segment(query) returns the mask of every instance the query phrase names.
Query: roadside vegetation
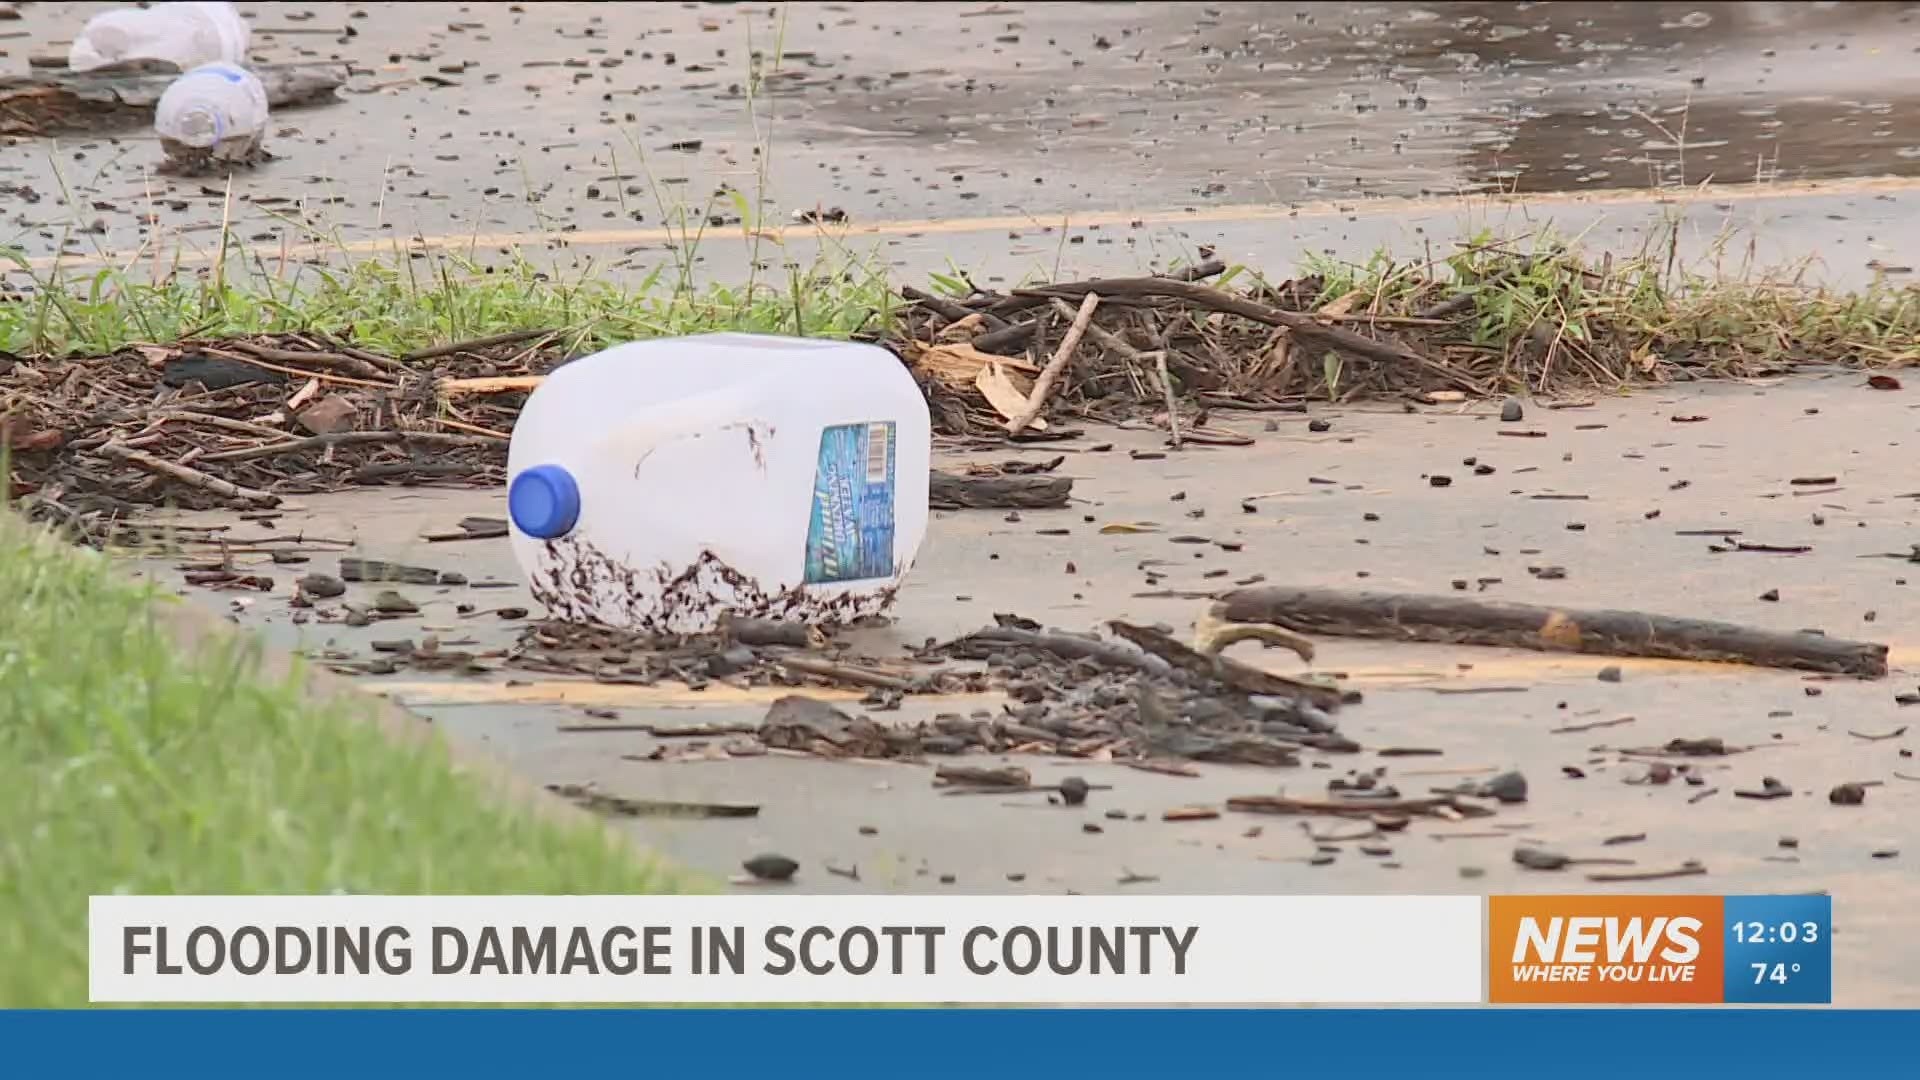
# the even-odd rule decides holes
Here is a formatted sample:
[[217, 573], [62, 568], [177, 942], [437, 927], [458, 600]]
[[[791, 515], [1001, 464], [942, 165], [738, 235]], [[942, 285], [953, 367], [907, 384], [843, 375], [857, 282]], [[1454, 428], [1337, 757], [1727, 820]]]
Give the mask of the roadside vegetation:
[[0, 296], [0, 349], [24, 356], [99, 355], [136, 343], [165, 345], [183, 340], [279, 333], [317, 334], [393, 356], [439, 345], [526, 330], [560, 330], [559, 347], [575, 352], [627, 340], [723, 329], [843, 337], [858, 331], [882, 331], [890, 308], [883, 275], [854, 259], [792, 270], [780, 284], [697, 285], [669, 268], [633, 280], [602, 276], [590, 268], [568, 275], [519, 258], [486, 265], [452, 254], [419, 260], [364, 258], [330, 267], [305, 266], [278, 276], [258, 267], [246, 274], [178, 267], [156, 278], [117, 270], [39, 275], [28, 289]]
[[[965, 273], [930, 274], [925, 281], [893, 280], [876, 261], [846, 252], [761, 273], [741, 285], [702, 281], [690, 271], [701, 239], [696, 236], [669, 263], [644, 276], [610, 276], [590, 267], [569, 272], [516, 257], [488, 264], [450, 253], [394, 260], [363, 257], [273, 274], [257, 261], [246, 271], [237, 247], [232, 265], [178, 266], [159, 276], [119, 270], [41, 274], [0, 297], [0, 349], [23, 357], [100, 356], [134, 344], [160, 344], [292, 332], [337, 341], [391, 356], [518, 331], [554, 330], [550, 350], [564, 356], [639, 338], [728, 330], [881, 339], [899, 334], [902, 285], [925, 285], [945, 296], [964, 298], [970, 290]], [[1881, 278], [1859, 291], [1833, 291], [1802, 285], [1798, 275], [1711, 274], [1680, 268], [1658, 242], [1634, 258], [1589, 257], [1575, 241], [1543, 235], [1517, 238], [1473, 237], [1446, 253], [1406, 261], [1381, 252], [1358, 264], [1309, 255], [1290, 280], [1254, 267], [1231, 267], [1213, 282], [1299, 310], [1320, 311], [1343, 325], [1416, 343], [1493, 392], [1544, 391], [1576, 383], [1614, 389], [1642, 382], [1759, 374], [1801, 364], [1897, 366], [1920, 361], [1920, 291]], [[1317, 396], [1345, 398], [1362, 383], [1316, 367]], [[757, 231], [747, 241], [762, 255]]]
[[152, 611], [169, 600], [126, 580], [99, 554], [63, 545], [0, 510], [0, 772], [0, 1003], [8, 1007], [71, 1007], [87, 1003], [87, 897], [96, 894], [540, 893], [629, 894], [681, 891], [691, 881], [644, 864], [633, 851], [590, 823], [571, 824], [501, 798], [483, 779], [461, 772], [437, 743], [405, 745], [345, 712], [349, 701], [315, 702], [291, 680], [263, 674], [257, 646], [238, 643], [187, 655]]
[[1899, 366], [1920, 362], [1920, 291], [1879, 277], [1860, 290], [1835, 291], [1803, 285], [1800, 274], [1687, 270], [1675, 264], [1670, 230], [1631, 258], [1589, 257], [1574, 243], [1544, 234], [1522, 247], [1484, 234], [1459, 243], [1453, 253], [1424, 260], [1398, 260], [1381, 251], [1360, 265], [1312, 256], [1300, 271], [1317, 289], [1311, 308], [1374, 316], [1382, 327], [1397, 327], [1494, 389], [1542, 391], [1576, 382], [1611, 388], [1646, 382], [1759, 375], [1798, 365]]

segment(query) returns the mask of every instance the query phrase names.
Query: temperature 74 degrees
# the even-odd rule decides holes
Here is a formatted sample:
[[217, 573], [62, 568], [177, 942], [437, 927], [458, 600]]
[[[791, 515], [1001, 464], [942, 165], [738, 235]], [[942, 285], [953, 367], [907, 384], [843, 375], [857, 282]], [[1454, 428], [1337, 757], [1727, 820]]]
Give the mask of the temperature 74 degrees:
[[1753, 963], [1749, 965], [1754, 973], [1753, 984], [1758, 985], [1765, 981], [1769, 981], [1783, 985], [1788, 982], [1791, 974], [1800, 972], [1802, 966], [1798, 963]]

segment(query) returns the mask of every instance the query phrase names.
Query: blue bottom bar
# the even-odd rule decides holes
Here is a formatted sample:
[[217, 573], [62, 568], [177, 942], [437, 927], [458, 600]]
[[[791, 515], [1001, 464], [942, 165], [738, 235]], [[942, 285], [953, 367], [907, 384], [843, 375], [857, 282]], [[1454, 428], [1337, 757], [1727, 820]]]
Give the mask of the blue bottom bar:
[[1827, 1076], [1873, 1067], [1888, 1076], [1908, 1074], [1920, 1013], [1827, 1010], [1638, 1010], [995, 1010], [680, 1009], [676, 1010], [323, 1010], [0, 1012], [7, 1075], [21, 1076], [300, 1076], [513, 1077], [520, 1080], [557, 1075], [698, 1077], [907, 1077], [960, 1076], [983, 1080], [1040, 1074], [1102, 1080], [1110, 1077], [1263, 1076], [1577, 1077], [1786, 1075]]

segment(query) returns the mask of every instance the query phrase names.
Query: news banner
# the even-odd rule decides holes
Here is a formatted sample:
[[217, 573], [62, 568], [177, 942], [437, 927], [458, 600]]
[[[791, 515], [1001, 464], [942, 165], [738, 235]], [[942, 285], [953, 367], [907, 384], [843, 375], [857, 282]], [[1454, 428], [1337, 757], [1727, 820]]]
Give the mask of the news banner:
[[812, 896], [771, 892], [710, 896], [94, 896], [89, 900], [89, 993], [94, 1010], [0, 1013], [0, 1040], [17, 1075], [527, 1076], [552, 1072], [861, 1077], [1023, 1075], [1154, 1076], [1293, 1073], [1481, 1078], [1492, 1072], [1563, 1077], [1800, 1072], [1827, 1076], [1838, 1064], [1910, 1073], [1911, 1014], [1834, 1009], [1834, 902], [1826, 895], [1469, 896]]
[[90, 994], [98, 1003], [505, 1003], [1432, 1004], [1606, 1005], [1825, 1004], [1832, 1000], [1831, 900], [1824, 896], [1260, 896], [862, 897], [741, 895], [693, 897], [213, 897], [97, 896], [90, 903]]

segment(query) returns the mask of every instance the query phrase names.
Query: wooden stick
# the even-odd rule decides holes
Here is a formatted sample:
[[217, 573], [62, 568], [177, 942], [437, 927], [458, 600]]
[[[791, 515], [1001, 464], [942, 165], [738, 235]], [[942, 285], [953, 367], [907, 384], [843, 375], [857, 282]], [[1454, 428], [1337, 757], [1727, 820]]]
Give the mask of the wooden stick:
[[930, 474], [930, 505], [937, 509], [986, 508], [1039, 509], [1066, 507], [1070, 501], [1074, 480], [1069, 477], [1019, 475], [1000, 477], [963, 476], [934, 470]]
[[1176, 668], [1247, 694], [1282, 697], [1307, 703], [1328, 711], [1338, 709], [1346, 695], [1341, 690], [1269, 672], [1227, 657], [1202, 653], [1154, 629], [1111, 619], [1107, 625], [1114, 633], [1142, 649], [1163, 659]]
[[1453, 597], [1267, 586], [1228, 591], [1213, 607], [1212, 615], [1225, 621], [1267, 623], [1310, 634], [1496, 646], [1550, 651], [1725, 662], [1876, 677], [1888, 674], [1888, 646], [1803, 632], [1784, 633], [1724, 623], [1622, 610], [1583, 610]]
[[225, 347], [245, 353], [257, 359], [316, 368], [369, 379], [381, 379], [385, 373], [379, 367], [357, 358], [333, 352], [289, 350], [257, 345], [243, 341], [229, 341]]
[[296, 438], [285, 431], [229, 417], [186, 410], [169, 410], [156, 415], [154, 419], [175, 420], [217, 427], [232, 431], [256, 436], [290, 440]]
[[388, 382], [372, 381], [284, 366], [250, 355], [210, 346], [202, 346], [200, 350], [206, 354], [247, 364], [264, 369], [305, 378], [311, 378], [330, 383], [388, 390], [397, 389], [397, 384]]
[[347, 444], [409, 443], [450, 448], [486, 446], [498, 447], [497, 437], [487, 437], [411, 431], [403, 432], [344, 432], [298, 439], [292, 441], [207, 454], [202, 460], [208, 462], [244, 461]]
[[998, 330], [1006, 327], [1007, 323], [1002, 319], [988, 312], [976, 312], [958, 303], [910, 286], [904, 286], [899, 290], [902, 297], [940, 315], [950, 323], [959, 321], [978, 313], [989, 330]]
[[1122, 643], [1104, 641], [1072, 634], [1021, 630], [1011, 627], [989, 627], [968, 635], [949, 644], [946, 649], [955, 655], [968, 658], [984, 658], [992, 653], [1011, 648], [1031, 648], [1069, 659], [1087, 659], [1109, 666], [1141, 671], [1158, 676], [1166, 676], [1172, 668], [1165, 660]]
[[900, 691], [908, 690], [911, 685], [908, 680], [884, 673], [818, 660], [795, 657], [783, 657], [778, 661], [782, 667], [790, 671], [842, 682]]
[[1071, 359], [1101, 298], [1097, 293], [1088, 290], [1071, 325], [1055, 353], [1036, 380], [1025, 409], [1017, 416], [1008, 421], [1005, 427], [1009, 435], [1017, 435], [1029, 425], [1042, 410], [1054, 384]]
[[555, 334], [560, 331], [552, 329], [535, 329], [505, 333], [482, 338], [436, 346], [410, 353], [401, 358], [403, 362], [410, 364], [467, 351], [494, 346], [522, 342]]
[[1449, 796], [1394, 800], [1356, 800], [1349, 802], [1294, 798], [1262, 794], [1229, 797], [1226, 804], [1229, 810], [1245, 812], [1276, 814], [1324, 814], [1340, 816], [1369, 816], [1382, 813], [1407, 814], [1432, 814], [1443, 808], [1462, 813], [1467, 816], [1486, 816], [1487, 811], [1471, 804], [1462, 804]]
[[277, 495], [255, 489], [242, 487], [194, 469], [158, 458], [143, 451], [131, 449], [121, 444], [111, 442], [100, 447], [100, 453], [153, 473], [167, 477], [189, 486], [209, 491], [227, 497], [266, 507], [277, 506], [281, 500]]
[[512, 435], [484, 427], [441, 417], [436, 417], [432, 420], [439, 425], [457, 430], [471, 433], [498, 441], [510, 441]]
[[1172, 446], [1177, 449], [1182, 445], [1177, 406], [1166, 360], [1166, 350], [1162, 349], [1154, 354], [1158, 373], [1168, 413], [1168, 420]]
[[545, 381], [546, 376], [509, 376], [443, 380], [438, 385], [439, 393], [444, 397], [466, 394], [487, 394], [532, 391]]

